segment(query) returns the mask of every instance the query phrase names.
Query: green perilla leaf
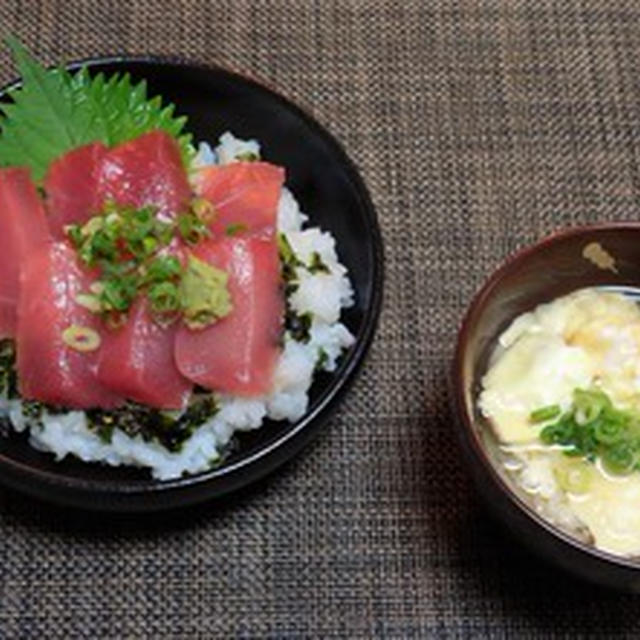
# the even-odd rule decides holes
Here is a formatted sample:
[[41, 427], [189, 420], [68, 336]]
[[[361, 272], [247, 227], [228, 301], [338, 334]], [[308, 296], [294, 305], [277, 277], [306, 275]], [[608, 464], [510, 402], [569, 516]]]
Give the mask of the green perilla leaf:
[[62, 68], [47, 69], [31, 56], [24, 46], [14, 36], [5, 40], [12, 51], [22, 78], [22, 84], [10, 92], [11, 101], [0, 103], [0, 166], [29, 166], [36, 181], [41, 181], [53, 160], [68, 151], [94, 141], [101, 141], [108, 146], [113, 146], [153, 130], [162, 129], [178, 140], [186, 166], [192, 156], [191, 135], [183, 133], [187, 117], [174, 117], [174, 104], [163, 105], [161, 96], [148, 99], [146, 82], [133, 83], [129, 74], [115, 74], [107, 78], [102, 72], [91, 78], [87, 69], [83, 68], [73, 74]]

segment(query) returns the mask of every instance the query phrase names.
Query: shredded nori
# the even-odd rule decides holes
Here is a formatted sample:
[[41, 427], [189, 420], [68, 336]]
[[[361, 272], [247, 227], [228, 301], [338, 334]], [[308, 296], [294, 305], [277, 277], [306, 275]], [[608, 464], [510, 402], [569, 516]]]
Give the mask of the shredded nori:
[[[113, 435], [114, 429], [118, 428], [130, 436], [140, 435], [146, 441], [155, 440], [172, 452], [177, 452], [196, 429], [217, 413], [218, 407], [214, 395], [209, 391], [198, 386], [187, 409], [180, 414], [151, 408], [131, 402], [120, 408], [113, 410], [92, 409], [86, 411], [87, 426], [96, 432], [103, 441], [110, 442]], [[0, 396], [9, 399], [19, 399], [17, 380], [15, 343], [11, 340], [1, 340], [0, 345]], [[45, 411], [49, 414], [64, 414], [68, 409], [32, 400], [22, 399], [22, 414], [30, 424], [42, 424], [42, 418]]]
[[22, 413], [24, 417], [31, 421], [36, 422], [41, 422], [42, 416], [45, 409], [45, 405], [41, 402], [29, 400], [23, 400], [22, 405]]
[[311, 338], [310, 332], [312, 321], [312, 317], [311, 313], [297, 314], [287, 303], [285, 315], [285, 328], [294, 340], [304, 343], [308, 343]]
[[13, 399], [18, 397], [17, 373], [15, 367], [16, 355], [14, 342], [9, 339], [0, 340], [0, 395], [8, 399]]
[[328, 268], [322, 261], [318, 252], [313, 253], [311, 265], [307, 265], [298, 258], [284, 233], [278, 233], [278, 243], [281, 266], [281, 275], [284, 283], [285, 303], [285, 330], [294, 340], [307, 344], [311, 338], [310, 331], [313, 318], [310, 312], [300, 314], [294, 310], [289, 302], [289, 296], [298, 289], [299, 283], [296, 269], [300, 267], [305, 268], [311, 273], [321, 272], [329, 272]]
[[318, 251], [313, 251], [310, 264], [306, 267], [310, 274], [324, 273], [328, 274], [331, 273], [330, 269], [322, 259]]
[[133, 402], [129, 402], [123, 407], [113, 410], [104, 410], [96, 409], [87, 411], [88, 426], [95, 431], [106, 442], [110, 442], [113, 434], [114, 429], [118, 428], [131, 437], [140, 436], [147, 441], [155, 440], [172, 452], [179, 452], [184, 442], [193, 434], [195, 429], [203, 424], [217, 413], [218, 407], [214, 396], [210, 393], [206, 395], [202, 394], [195, 395], [189, 407], [180, 415], [176, 417], [170, 412], [149, 408]]
[[322, 346], [318, 350], [318, 358], [315, 365], [315, 371], [320, 371], [324, 369], [329, 359], [329, 356], [326, 350]]

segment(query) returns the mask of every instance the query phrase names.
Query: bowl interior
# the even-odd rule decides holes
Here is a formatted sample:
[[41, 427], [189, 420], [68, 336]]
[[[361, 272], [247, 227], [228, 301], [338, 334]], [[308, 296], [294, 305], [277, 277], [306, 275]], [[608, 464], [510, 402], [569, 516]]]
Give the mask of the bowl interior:
[[[339, 145], [320, 125], [290, 102], [253, 81], [222, 69], [148, 59], [110, 59], [89, 61], [91, 73], [129, 72], [134, 80], [146, 79], [150, 96], [161, 95], [165, 101], [176, 104], [176, 113], [188, 117], [187, 129], [192, 133], [194, 142], [207, 141], [215, 145], [220, 135], [229, 129], [238, 137], [259, 139], [264, 160], [286, 167], [286, 187], [292, 190], [303, 211], [309, 215], [309, 225], [320, 226], [334, 235], [340, 259], [348, 269], [355, 292], [355, 306], [343, 312], [343, 321], [357, 338], [356, 344], [343, 358], [338, 371], [317, 376], [310, 392], [310, 409], [300, 423], [277, 422], [265, 424], [260, 430], [242, 436], [222, 467], [200, 475], [208, 481], [242, 466], [245, 461], [253, 461], [264, 451], [270, 451], [298, 430], [320, 420], [354, 373], [369, 344], [379, 311], [382, 281], [382, 251], [380, 235], [374, 211], [365, 187], [356, 170]], [[160, 483], [151, 481], [147, 471], [89, 465], [69, 459], [57, 464], [50, 455], [40, 453], [29, 447], [25, 437], [14, 436], [2, 440], [0, 463], [20, 472], [34, 472], [36, 479], [45, 477], [51, 485], [60, 482], [91, 490], [103, 488], [135, 490], [166, 485], [175, 486], [176, 482]]]
[[[497, 443], [488, 424], [479, 411], [477, 401], [481, 388], [481, 380], [487, 370], [489, 359], [499, 336], [517, 316], [541, 304], [584, 287], [640, 287], [640, 224], [622, 223], [581, 228], [560, 232], [517, 254], [496, 271], [477, 295], [470, 308], [460, 333], [454, 374], [458, 409], [462, 416], [467, 441], [489, 472], [505, 492], [510, 492], [517, 505], [547, 529], [554, 529], [530, 508], [524, 494], [505, 472], [497, 457]], [[614, 268], [604, 268], [583, 256], [584, 248], [595, 242], [615, 260]], [[576, 544], [592, 552], [593, 548], [571, 539]], [[568, 537], [554, 531], [566, 540]]]

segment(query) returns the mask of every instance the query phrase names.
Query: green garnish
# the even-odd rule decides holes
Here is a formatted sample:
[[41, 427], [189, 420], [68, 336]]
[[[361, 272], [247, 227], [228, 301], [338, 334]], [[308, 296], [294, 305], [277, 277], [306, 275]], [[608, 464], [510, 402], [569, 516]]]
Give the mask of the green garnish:
[[13, 36], [5, 39], [13, 54], [22, 79], [22, 85], [8, 92], [12, 102], [0, 104], [0, 166], [29, 166], [37, 182], [43, 178], [51, 162], [66, 152], [90, 142], [101, 141], [108, 146], [113, 146], [157, 129], [163, 130], [178, 140], [184, 163], [188, 164], [194, 152], [191, 143], [191, 136], [183, 133], [186, 117], [174, 117], [174, 105], [163, 106], [161, 96], [148, 99], [146, 82], [133, 83], [129, 75], [116, 74], [107, 78], [101, 72], [92, 78], [85, 67], [73, 74], [61, 67], [48, 70], [32, 57], [23, 45]]
[[607, 394], [600, 390], [575, 389], [573, 396], [573, 402], [568, 411], [561, 415], [558, 407], [554, 405], [534, 411], [531, 415], [532, 422], [556, 420], [540, 430], [539, 438], [545, 445], [560, 445], [567, 456], [581, 458], [593, 462], [599, 458], [606, 469], [613, 474], [624, 474], [640, 468], [640, 417], [629, 411], [625, 411], [615, 408]]
[[612, 404], [608, 396], [603, 392], [599, 390], [589, 390], [575, 389], [573, 396], [574, 415], [576, 420], [579, 424], [584, 424], [594, 422], [603, 411], [612, 409]]
[[194, 245], [201, 241], [209, 235], [209, 230], [203, 221], [196, 215], [192, 213], [188, 213], [186, 214], [181, 214], [178, 218], [178, 229], [181, 237], [187, 244]]
[[215, 218], [217, 214], [215, 207], [209, 200], [199, 197], [194, 197], [191, 202], [191, 209], [195, 215], [203, 222], [207, 224], [211, 223]]
[[554, 474], [559, 485], [564, 490], [574, 494], [581, 494], [585, 493], [589, 490], [592, 480], [592, 471], [584, 461], [574, 460], [554, 467]]
[[228, 236], [233, 236], [237, 234], [248, 230], [247, 224], [239, 223], [234, 223], [228, 225], [225, 229], [225, 234]]
[[152, 285], [149, 290], [148, 295], [151, 304], [151, 308], [153, 312], [164, 315], [174, 313], [178, 311], [180, 307], [180, 299], [178, 287], [172, 282], [160, 282]]
[[185, 324], [192, 329], [200, 329], [229, 314], [232, 308], [231, 299], [227, 287], [228, 275], [224, 272], [191, 255], [180, 283], [179, 296]]
[[62, 332], [62, 339], [68, 346], [77, 351], [82, 352], [87, 352], [94, 351], [99, 348], [101, 341], [100, 335], [94, 329], [77, 325], [71, 325]]
[[534, 411], [530, 413], [530, 421], [534, 423], [538, 423], [554, 419], [560, 415], [562, 411], [560, 406], [556, 404], [543, 407]]
[[186, 324], [193, 328], [203, 328], [230, 312], [231, 304], [227, 288], [227, 274], [193, 257], [185, 269], [176, 256], [167, 254], [168, 247], [177, 233], [190, 244], [195, 244], [208, 234], [208, 229], [192, 209], [180, 215], [176, 222], [164, 222], [157, 219], [153, 207], [134, 208], [107, 203], [103, 212], [82, 226], [72, 225], [65, 229], [83, 263], [97, 270], [97, 278], [91, 286], [89, 292], [82, 292], [76, 299], [78, 303], [93, 312], [103, 315], [109, 326], [114, 329], [126, 322], [126, 315], [136, 299], [143, 294], [147, 296], [151, 311], [159, 323], [166, 324], [178, 319], [181, 313]]
[[155, 257], [149, 264], [143, 278], [145, 282], [152, 283], [158, 283], [172, 279], [180, 276], [182, 272], [182, 267], [178, 258], [169, 254], [169, 256]]
[[605, 468], [610, 472], [614, 474], [625, 474], [629, 473], [635, 469], [638, 459], [638, 452], [637, 447], [630, 442], [626, 442], [622, 441], [604, 450], [602, 454], [602, 461]]

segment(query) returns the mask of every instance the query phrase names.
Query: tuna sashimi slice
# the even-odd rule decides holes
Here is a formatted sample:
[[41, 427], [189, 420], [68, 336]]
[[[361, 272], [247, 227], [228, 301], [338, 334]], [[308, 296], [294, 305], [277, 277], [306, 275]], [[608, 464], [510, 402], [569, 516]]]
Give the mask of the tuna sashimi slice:
[[212, 231], [217, 234], [222, 234], [230, 227], [241, 225], [252, 231], [264, 231], [273, 232], [276, 226], [277, 210], [281, 191], [285, 177], [284, 169], [265, 162], [237, 162], [225, 165], [206, 167], [199, 171], [196, 178], [197, 187], [200, 194], [214, 205], [217, 214], [211, 226]]
[[193, 252], [196, 257], [227, 272], [229, 276], [228, 284], [233, 306], [231, 313], [205, 329], [194, 331], [183, 325], [177, 331], [175, 351], [178, 368], [185, 376], [202, 386], [213, 390], [244, 395], [257, 395], [268, 392], [271, 388], [274, 370], [280, 350], [279, 342], [281, 333], [284, 307], [281, 289], [278, 252], [274, 241], [253, 236], [234, 236], [208, 240], [197, 246]]
[[0, 169], [0, 337], [14, 337], [16, 330], [20, 269], [25, 260], [33, 251], [47, 242], [49, 236], [45, 212], [28, 170], [23, 168]]
[[165, 328], [157, 324], [150, 316], [146, 299], [141, 297], [130, 310], [127, 323], [121, 328], [106, 332], [98, 364], [98, 377], [101, 382], [117, 393], [130, 399], [156, 408], [169, 409], [179, 409], [185, 406], [192, 388], [192, 383], [181, 375], [174, 360], [175, 325]]
[[101, 320], [76, 302], [76, 295], [87, 290], [92, 281], [91, 275], [81, 268], [77, 262], [74, 250], [65, 242], [50, 242], [28, 256], [21, 274], [21, 291], [18, 307], [17, 360], [20, 390], [23, 397], [65, 407], [81, 409], [94, 408], [113, 408], [121, 404], [121, 398], [103, 386], [95, 376], [99, 350], [81, 352], [68, 345], [63, 338], [64, 331], [71, 326], [85, 327], [103, 334]]
[[95, 142], [70, 151], [54, 161], [49, 168], [44, 181], [46, 196], [46, 203], [51, 233], [56, 239], [65, 239], [64, 226], [71, 224], [83, 224], [93, 215], [97, 214], [103, 205], [99, 191], [102, 162], [108, 150], [101, 142]]
[[188, 207], [190, 196], [190, 187], [177, 142], [164, 131], [153, 131], [113, 148], [107, 153], [102, 162], [99, 195], [101, 201], [112, 200], [121, 205], [139, 207], [153, 204], [164, 216], [173, 216]]

